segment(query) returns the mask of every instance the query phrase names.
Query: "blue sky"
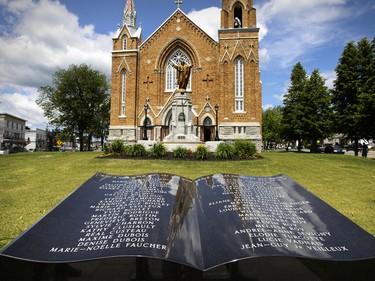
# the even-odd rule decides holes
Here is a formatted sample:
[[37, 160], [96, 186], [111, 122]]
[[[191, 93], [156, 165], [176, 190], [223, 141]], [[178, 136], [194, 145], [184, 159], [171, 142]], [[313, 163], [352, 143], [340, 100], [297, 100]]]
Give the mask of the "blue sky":
[[[38, 87], [51, 84], [51, 76], [58, 68], [66, 68], [71, 64], [86, 63], [110, 76], [112, 39], [116, 31], [118, 24], [122, 22], [122, 12], [127, 0], [0, 0], [0, 111], [15, 115], [28, 120], [27, 125], [32, 128], [45, 128], [46, 120], [43, 116], [43, 111], [34, 103], [38, 96]], [[321, 73], [327, 80], [327, 84], [330, 88], [335, 77], [334, 71], [346, 43], [350, 41], [357, 41], [365, 37], [372, 39], [375, 35], [375, 1], [369, 0], [253, 0], [254, 5], [257, 10], [257, 23], [260, 28], [260, 58], [261, 78], [263, 85], [263, 107], [280, 105], [290, 81], [290, 72], [299, 60], [309, 74], [315, 69], [319, 69]], [[174, 0], [134, 0], [137, 12], [137, 25], [142, 27], [143, 40], [147, 39], [177, 8]], [[217, 30], [220, 25], [220, 16], [221, 0], [183, 0], [181, 8], [185, 13], [213, 38], [217, 38]]]

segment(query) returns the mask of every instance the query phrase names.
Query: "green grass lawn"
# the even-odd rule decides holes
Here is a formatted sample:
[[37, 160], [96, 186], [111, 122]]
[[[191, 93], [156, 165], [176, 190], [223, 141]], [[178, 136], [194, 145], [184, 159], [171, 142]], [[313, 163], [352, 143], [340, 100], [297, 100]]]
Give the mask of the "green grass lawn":
[[23, 153], [8, 155], [0, 155], [0, 248], [4, 247], [82, 184], [96, 172], [100, 172], [117, 175], [131, 175], [156, 172], [172, 173], [194, 179], [201, 176], [217, 173], [227, 173], [260, 176], [268, 176], [282, 173], [286, 174], [369, 232], [375, 236], [375, 160], [367, 158], [339, 155], [316, 154], [285, 152], [271, 152], [263, 154], [263, 159], [247, 161], [206, 161], [150, 160], [110, 159], [96, 158], [101, 154], [92, 152], [82, 153]]

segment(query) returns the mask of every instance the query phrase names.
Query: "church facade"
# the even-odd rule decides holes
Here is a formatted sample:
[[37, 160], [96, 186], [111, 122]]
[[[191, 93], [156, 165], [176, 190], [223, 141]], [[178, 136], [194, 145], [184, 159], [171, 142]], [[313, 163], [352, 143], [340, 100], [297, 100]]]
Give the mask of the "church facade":
[[213, 39], [194, 23], [180, 8], [181, 1], [176, 1], [179, 8], [143, 42], [141, 29], [136, 27], [137, 14], [133, 0], [128, 0], [125, 6], [122, 25], [113, 41], [112, 64], [110, 131], [108, 140], [122, 139], [127, 142], [135, 142], [139, 140], [163, 141], [171, 130], [173, 98], [178, 87], [175, 65], [184, 62], [192, 66], [190, 79], [186, 88], [186, 95], [189, 95], [191, 101], [192, 123], [196, 137], [201, 141], [248, 139], [254, 142], [260, 149], [261, 141], [262, 95], [259, 66], [259, 30], [256, 26], [256, 11], [251, 0], [222, 0], [221, 26], [218, 32], [218, 40]]

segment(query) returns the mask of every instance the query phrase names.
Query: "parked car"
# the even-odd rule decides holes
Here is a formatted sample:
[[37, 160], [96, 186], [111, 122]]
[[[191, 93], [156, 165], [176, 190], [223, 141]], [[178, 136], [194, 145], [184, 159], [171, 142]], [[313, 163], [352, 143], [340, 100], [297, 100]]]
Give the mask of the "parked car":
[[319, 145], [316, 145], [316, 152], [321, 153], [323, 153], [325, 150], [325, 146], [321, 144], [317, 144]]
[[324, 153], [332, 153], [343, 154], [345, 153], [342, 149], [340, 145], [336, 144], [334, 145], [330, 144], [326, 146], [324, 150]]

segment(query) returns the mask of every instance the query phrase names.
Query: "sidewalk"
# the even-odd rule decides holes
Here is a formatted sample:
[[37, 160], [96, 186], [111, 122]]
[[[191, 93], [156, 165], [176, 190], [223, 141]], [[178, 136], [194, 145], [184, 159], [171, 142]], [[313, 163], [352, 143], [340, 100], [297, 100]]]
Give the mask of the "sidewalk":
[[[375, 151], [372, 150], [368, 152], [368, 156], [366, 157], [370, 158], [375, 159]], [[345, 155], [354, 156], [354, 151], [350, 150], [351, 151], [345, 151]], [[358, 156], [358, 157], [362, 157], [361, 151], [359, 151]]]

